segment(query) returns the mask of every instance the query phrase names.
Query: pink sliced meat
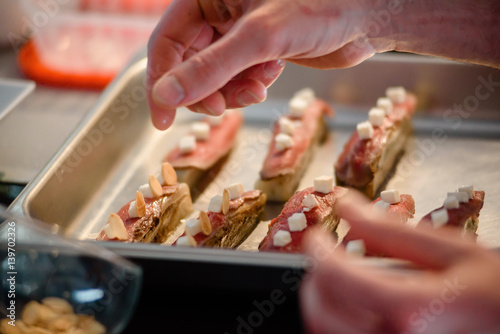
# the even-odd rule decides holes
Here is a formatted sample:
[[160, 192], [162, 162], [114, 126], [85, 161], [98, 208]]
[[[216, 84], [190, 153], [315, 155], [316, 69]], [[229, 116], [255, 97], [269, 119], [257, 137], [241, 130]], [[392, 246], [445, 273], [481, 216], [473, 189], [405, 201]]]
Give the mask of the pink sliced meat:
[[[387, 217], [398, 221], [403, 224], [407, 223], [408, 219], [413, 218], [415, 211], [415, 204], [414, 200], [412, 196], [407, 194], [401, 194], [400, 197], [400, 202], [390, 205], [387, 210]], [[346, 246], [349, 241], [357, 240], [361, 239], [354, 230], [350, 229], [343, 238], [342, 243], [343, 246]], [[366, 255], [369, 256], [380, 256], [380, 254], [375, 254], [367, 250]], [[372, 205], [382, 200], [380, 197], [372, 202]]]
[[380, 156], [385, 147], [389, 134], [405, 119], [410, 118], [413, 114], [416, 103], [416, 98], [411, 94], [407, 94], [407, 98], [405, 102], [400, 104], [395, 104], [391, 113], [386, 116], [382, 125], [374, 128], [372, 139], [361, 140], [358, 135], [357, 131], [354, 131], [344, 148], [335, 165], [336, 178], [344, 184], [357, 188], [361, 188], [369, 184], [372, 180], [374, 176], [374, 172], [372, 166], [376, 158]]
[[[463, 228], [466, 221], [470, 218], [475, 218], [479, 217], [480, 210], [482, 209], [484, 203], [485, 191], [474, 191], [474, 197], [466, 203], [459, 203], [459, 208], [451, 209], [447, 209], [448, 217], [448, 221], [444, 226], [454, 226], [458, 227]], [[431, 217], [431, 213], [445, 208], [442, 206], [436, 209], [424, 216], [420, 222], [418, 223], [417, 227], [427, 225], [432, 227], [432, 221]]]
[[[272, 220], [269, 225], [269, 230], [267, 235], [259, 245], [259, 251], [266, 251], [295, 252], [302, 252], [302, 239], [308, 227], [319, 224], [322, 224], [325, 219], [333, 214], [334, 206], [338, 198], [346, 194], [347, 190], [341, 187], [334, 187], [333, 191], [327, 194], [314, 191], [312, 186], [294, 194], [285, 205], [280, 215]], [[288, 218], [294, 214], [302, 212], [306, 215], [307, 227], [302, 231], [290, 231], [288, 223]], [[273, 241], [274, 235], [281, 230], [290, 232], [292, 239], [290, 243], [282, 247], [274, 246]], [[304, 212], [302, 204], [303, 199], [310, 194], [314, 194], [319, 204], [308, 212]]]
[[[241, 112], [228, 112], [223, 118], [221, 123], [217, 125], [211, 125], [208, 139], [204, 141], [197, 141], [195, 151], [182, 155], [178, 147], [174, 148], [163, 160], [170, 163], [175, 168], [184, 168], [191, 167], [202, 170], [207, 170], [217, 163], [221, 158], [228, 154], [233, 147], [239, 130], [243, 122], [243, 117]], [[203, 121], [208, 122], [208, 120]]]
[[[212, 233], [208, 236], [200, 232], [193, 236], [198, 246], [203, 246], [205, 242], [213, 236], [217, 234], [220, 229], [224, 228], [228, 221], [226, 221], [226, 216], [222, 212], [218, 213], [208, 211], [207, 214], [208, 217], [212, 226]], [[247, 201], [249, 201], [257, 198], [263, 193], [259, 190], [251, 190], [244, 193], [241, 197], [234, 199], [230, 200], [229, 205], [229, 210], [228, 214], [232, 211], [236, 210]], [[181, 236], [181, 237], [186, 235], [185, 231]], [[173, 244], [175, 247], [177, 240]]]
[[266, 180], [286, 174], [293, 173], [299, 166], [301, 159], [310, 146], [315, 133], [318, 129], [319, 119], [325, 115], [333, 115], [333, 109], [324, 101], [316, 99], [306, 110], [301, 118], [293, 118], [290, 116], [282, 116], [288, 118], [292, 121], [301, 122], [301, 126], [296, 127], [292, 136], [294, 144], [292, 147], [283, 151], [279, 151], [276, 147], [274, 139], [280, 132], [280, 127], [278, 122], [275, 123], [273, 131], [273, 140], [271, 141], [267, 156], [264, 161], [262, 169], [260, 173], [261, 179]]
[[[146, 208], [146, 212], [145, 216], [143, 217], [139, 217], [131, 218], [129, 214], [129, 209], [130, 205], [133, 200], [124, 205], [116, 214], [121, 218], [128, 233], [129, 237], [128, 241], [133, 241], [135, 232], [138, 228], [144, 228], [144, 226], [141, 226], [143, 221], [145, 217], [154, 216], [160, 216], [161, 212], [161, 200], [165, 196], [171, 195], [177, 191], [179, 185], [175, 185], [171, 186], [163, 186], [163, 196], [158, 198], [153, 198], [145, 197]], [[117, 240], [115, 239], [109, 239], [103, 229], [98, 236], [97, 239], [102, 241]]]

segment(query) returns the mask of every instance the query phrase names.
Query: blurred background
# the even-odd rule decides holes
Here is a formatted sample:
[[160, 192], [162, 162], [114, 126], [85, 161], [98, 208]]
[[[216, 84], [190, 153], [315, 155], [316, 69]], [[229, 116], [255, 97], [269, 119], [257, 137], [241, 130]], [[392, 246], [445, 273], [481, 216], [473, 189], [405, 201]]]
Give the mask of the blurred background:
[[[123, 69], [137, 51], [145, 46], [154, 27], [171, 0], [1, 0], [0, 5], [0, 111], [0, 158], [0, 203], [8, 206], [24, 187], [49, 160], [85, 114], [96, 102], [102, 89]], [[15, 113], [10, 112], [15, 106]]]

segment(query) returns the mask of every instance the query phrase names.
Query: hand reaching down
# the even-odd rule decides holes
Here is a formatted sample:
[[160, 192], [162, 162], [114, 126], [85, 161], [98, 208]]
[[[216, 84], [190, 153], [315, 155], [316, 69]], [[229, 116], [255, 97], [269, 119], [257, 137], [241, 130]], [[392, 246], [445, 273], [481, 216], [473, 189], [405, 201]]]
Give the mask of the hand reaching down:
[[306, 252], [314, 265], [303, 281], [300, 292], [302, 310], [307, 330], [312, 333], [462, 333], [500, 333], [500, 327], [500, 256], [494, 252], [480, 247], [470, 240], [463, 239], [455, 230], [414, 229], [395, 222], [387, 222], [385, 218], [372, 211], [362, 197], [350, 195], [338, 202], [339, 213], [365, 242], [366, 248], [373, 252], [386, 254], [390, 257], [408, 260], [422, 269], [404, 271], [382, 266], [353, 264], [352, 257], [346, 256], [342, 245], [333, 251], [334, 240], [329, 236], [316, 229], [306, 237]]

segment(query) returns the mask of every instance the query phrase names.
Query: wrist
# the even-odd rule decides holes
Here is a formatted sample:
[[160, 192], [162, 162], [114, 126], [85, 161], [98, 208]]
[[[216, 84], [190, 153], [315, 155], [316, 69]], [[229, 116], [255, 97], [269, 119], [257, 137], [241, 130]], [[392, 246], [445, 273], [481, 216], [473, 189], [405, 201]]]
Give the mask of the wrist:
[[402, 8], [400, 14], [392, 15], [391, 31], [387, 38], [395, 51], [408, 52], [437, 56], [496, 67], [500, 67], [500, 47], [498, 43], [500, 32], [500, 3], [496, 0], [483, 0], [479, 1], [459, 0], [452, 1], [446, 0], [388, 0], [398, 2]]

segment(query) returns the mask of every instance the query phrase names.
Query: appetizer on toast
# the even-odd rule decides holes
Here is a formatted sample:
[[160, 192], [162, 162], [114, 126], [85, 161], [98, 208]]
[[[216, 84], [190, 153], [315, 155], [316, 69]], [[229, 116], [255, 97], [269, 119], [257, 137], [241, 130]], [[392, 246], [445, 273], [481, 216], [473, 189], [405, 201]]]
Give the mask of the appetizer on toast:
[[484, 203], [485, 191], [474, 191], [474, 187], [471, 185], [460, 187], [457, 192], [450, 192], [448, 193], [443, 205], [439, 208], [434, 210], [422, 218], [417, 227], [426, 225], [438, 228], [445, 226], [452, 226], [460, 228], [466, 233], [475, 234], [477, 230], [479, 221], [478, 217]]
[[372, 108], [369, 113], [369, 121], [357, 124], [357, 130], [352, 135], [346, 144], [334, 167], [337, 185], [356, 188], [372, 199], [384, 183], [397, 162], [405, 147], [406, 143], [412, 132], [411, 120], [416, 104], [416, 99], [414, 95], [409, 93], [402, 87], [389, 87], [386, 92], [387, 97], [378, 99], [376, 108]]
[[333, 109], [325, 102], [315, 97], [314, 92], [310, 89], [303, 89], [295, 94], [290, 101], [288, 114], [283, 116], [275, 123], [273, 131], [273, 138], [269, 146], [268, 152], [260, 172], [260, 176], [254, 187], [266, 193], [269, 201], [287, 201], [294, 193], [312, 158], [316, 146], [326, 138], [327, 130], [324, 119], [324, 115], [333, 115]]
[[[389, 219], [398, 221], [403, 224], [407, 223], [409, 219], [414, 217], [415, 211], [415, 203], [413, 197], [407, 194], [402, 194], [400, 195], [398, 190], [392, 189], [390, 190], [382, 191], [381, 196], [372, 202], [373, 208], [377, 208], [383, 212]], [[363, 241], [357, 235], [351, 228], [346, 234], [342, 240], [342, 245], [346, 246], [346, 252], [359, 255], [376, 256], [381, 256], [381, 254], [374, 254], [367, 252]]]
[[244, 191], [242, 184], [233, 184], [224, 189], [223, 195], [217, 195], [212, 198], [209, 204], [207, 212], [201, 211], [199, 217], [187, 220], [184, 234], [175, 241], [173, 246], [184, 246], [199, 247], [197, 246], [228, 248], [235, 248], [251, 233], [258, 223], [266, 202], [266, 194], [259, 190]]
[[207, 117], [200, 122], [192, 123], [190, 135], [180, 138], [178, 144], [172, 151], [168, 153], [164, 160], [172, 165], [176, 171], [179, 182], [186, 183], [190, 188], [194, 199], [203, 189], [203, 180], [211, 171], [215, 172], [228, 155], [236, 143], [237, 135], [243, 122], [243, 114], [238, 110], [226, 111], [224, 115], [217, 117]]
[[170, 236], [180, 223], [181, 219], [190, 214], [193, 210], [189, 187], [184, 183], [178, 183], [174, 169], [167, 163], [162, 163], [161, 184], [155, 176], [150, 175], [147, 184], [142, 185], [136, 193], [136, 199], [126, 204], [116, 213], [111, 214], [107, 223], [96, 239], [104, 241], [146, 242], [163, 243]]
[[328, 176], [324, 176], [314, 179], [314, 187], [307, 188], [294, 194], [285, 205], [279, 216], [270, 221], [268, 233], [259, 246], [260, 251], [302, 252], [302, 241], [305, 231], [309, 226], [321, 224], [328, 230], [334, 231], [339, 224], [340, 218], [334, 210], [334, 206], [338, 198], [339, 198], [347, 193], [347, 189], [333, 185], [333, 177]]

